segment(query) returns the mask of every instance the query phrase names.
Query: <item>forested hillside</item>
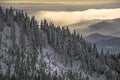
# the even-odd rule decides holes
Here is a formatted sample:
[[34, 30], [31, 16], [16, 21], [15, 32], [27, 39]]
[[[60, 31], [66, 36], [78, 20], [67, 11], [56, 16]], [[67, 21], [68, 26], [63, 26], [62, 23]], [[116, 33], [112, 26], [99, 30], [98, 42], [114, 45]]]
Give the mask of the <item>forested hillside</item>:
[[[114, 55], [110, 55], [109, 52], [105, 53], [101, 49], [101, 53], [98, 52], [95, 44], [93, 45], [83, 39], [82, 35], [77, 34], [76, 32], [72, 33], [70, 32], [68, 27], [64, 27], [56, 26], [52, 23], [48, 23], [47, 20], [37, 21], [36, 22], [35, 17], [28, 17], [27, 13], [23, 12], [24, 11], [16, 10], [12, 9], [12, 7], [9, 9], [3, 10], [1, 6], [0, 9], [0, 80], [119, 80], [120, 78], [120, 54]], [[39, 25], [38, 21], [42, 23]]]

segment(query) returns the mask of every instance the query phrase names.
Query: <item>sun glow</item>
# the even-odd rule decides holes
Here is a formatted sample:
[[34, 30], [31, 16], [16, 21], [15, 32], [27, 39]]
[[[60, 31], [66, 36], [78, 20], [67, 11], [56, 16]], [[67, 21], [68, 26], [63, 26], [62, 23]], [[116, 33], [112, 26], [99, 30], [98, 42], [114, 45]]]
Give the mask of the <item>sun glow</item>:
[[37, 19], [37, 20], [46, 19], [50, 21], [52, 21], [56, 24], [59, 25], [63, 24], [61, 25], [68, 25], [83, 21], [90, 20], [97, 20], [95, 19], [100, 20], [108, 20], [113, 19], [120, 18], [119, 12], [120, 14], [120, 8], [116, 8], [118, 9], [90, 9], [83, 11], [75, 11], [71, 12], [63, 11], [40, 11], [35, 14]]
[[49, 4], [59, 4], [72, 5], [88, 5], [95, 4], [93, 5], [101, 4], [105, 4], [109, 3], [107, 4], [112, 3], [116, 3], [120, 2], [120, 1], [116, 0], [105, 0], [91, 1], [93, 0], [89, 1], [91, 0], [86, 1], [82, 0], [84, 1], [80, 0], [82, 1], [77, 0], [79, 1], [70, 1], [68, 0], [69, 1], [65, 0], [57, 1], [59, 0], [53, 1], [47, 0], [43, 1], [45, 0], [0, 0], [0, 3], [36, 3]]

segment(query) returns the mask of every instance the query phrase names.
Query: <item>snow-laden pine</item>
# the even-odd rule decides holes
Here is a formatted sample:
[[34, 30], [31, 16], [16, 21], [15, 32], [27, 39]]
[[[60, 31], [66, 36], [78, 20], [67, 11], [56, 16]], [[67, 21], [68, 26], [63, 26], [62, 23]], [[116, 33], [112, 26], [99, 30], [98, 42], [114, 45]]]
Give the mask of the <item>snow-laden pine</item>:
[[120, 54], [116, 55], [111, 55], [110, 56], [109, 51], [105, 54], [102, 49], [100, 54], [99, 52], [98, 52], [95, 44], [93, 45], [83, 39], [82, 35], [77, 34], [75, 30], [73, 34], [70, 32], [68, 27], [62, 27], [56, 26], [52, 23], [48, 23], [47, 20], [42, 20], [40, 25], [39, 26], [37, 21], [36, 21], [34, 16], [30, 18], [25, 12], [19, 10], [15, 10], [11, 8], [9, 9], [3, 10], [0, 6], [0, 80], [119, 80], [120, 78]]

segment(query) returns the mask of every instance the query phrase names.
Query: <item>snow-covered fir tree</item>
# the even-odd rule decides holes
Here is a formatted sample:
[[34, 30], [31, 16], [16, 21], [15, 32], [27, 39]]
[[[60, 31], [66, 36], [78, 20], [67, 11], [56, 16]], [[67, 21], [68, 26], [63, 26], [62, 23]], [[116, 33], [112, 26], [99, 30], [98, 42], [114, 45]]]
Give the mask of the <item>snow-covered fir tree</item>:
[[30, 18], [25, 12], [17, 10], [12, 9], [12, 7], [9, 9], [3, 10], [1, 6], [0, 9], [0, 80], [119, 80], [120, 78], [120, 53], [117, 55], [112, 55], [108, 53], [104, 53], [102, 49], [100, 54], [97, 50], [96, 44], [92, 45], [92, 44], [84, 40], [84, 38], [75, 31], [72, 33], [70, 32], [68, 27], [65, 27], [55, 26], [52, 22], [48, 23], [47, 20], [42, 20], [40, 25], [39, 25], [34, 16]]

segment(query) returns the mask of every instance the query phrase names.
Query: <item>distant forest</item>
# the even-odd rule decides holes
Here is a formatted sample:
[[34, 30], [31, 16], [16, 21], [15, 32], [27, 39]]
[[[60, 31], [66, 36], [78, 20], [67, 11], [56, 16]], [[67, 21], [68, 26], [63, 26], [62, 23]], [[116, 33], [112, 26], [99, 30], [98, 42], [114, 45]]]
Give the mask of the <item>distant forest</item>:
[[[91, 77], [95, 77], [100, 78], [101, 76], [104, 77], [103, 80], [120, 80], [120, 53], [118, 54], [109, 54], [109, 50], [106, 54], [102, 49], [100, 53], [99, 53], [97, 49], [96, 44], [92, 44], [88, 42], [79, 34], [75, 31], [72, 33], [70, 32], [68, 27], [55, 26], [53, 22], [47, 22], [47, 20], [42, 20], [40, 25], [37, 23], [40, 21], [36, 21], [34, 16], [30, 18], [27, 14], [26, 12], [12, 9], [12, 7], [9, 9], [4, 9], [0, 6], [0, 80], [91, 80]], [[44, 57], [47, 57], [43, 55], [45, 54], [45, 53], [43, 49], [47, 47], [48, 45], [54, 50], [57, 56], [60, 56], [60, 63], [63, 64], [68, 65], [70, 68], [65, 71], [64, 70], [56, 71], [52, 72], [49, 68], [50, 68], [50, 65], [45, 62]], [[80, 64], [78, 71], [74, 71], [75, 66], [73, 64], [77, 63], [78, 61]], [[40, 56], [40, 59], [38, 59], [38, 56]], [[51, 55], [47, 56], [50, 57]], [[39, 67], [35, 66], [38, 65]], [[46, 66], [49, 65], [48, 67]]]

